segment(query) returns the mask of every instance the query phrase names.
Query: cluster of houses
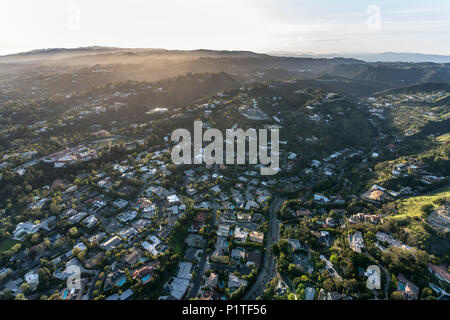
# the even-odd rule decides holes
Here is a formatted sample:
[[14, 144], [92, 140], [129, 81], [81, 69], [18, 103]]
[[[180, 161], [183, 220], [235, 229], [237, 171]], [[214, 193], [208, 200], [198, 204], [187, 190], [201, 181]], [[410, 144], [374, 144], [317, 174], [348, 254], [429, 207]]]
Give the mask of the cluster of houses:
[[37, 232], [42, 229], [46, 231], [50, 231], [54, 226], [57, 220], [55, 216], [51, 216], [51, 217], [45, 219], [37, 223], [30, 221], [22, 222], [16, 225], [16, 227], [14, 231], [13, 232], [13, 237], [11, 237], [15, 240], [22, 240], [25, 236], [36, 233]]
[[448, 96], [448, 93], [441, 91], [436, 91], [432, 92], [419, 92], [404, 94], [401, 93], [397, 94], [393, 94], [382, 96], [376, 97], [369, 97], [365, 100], [370, 103], [376, 107], [389, 107], [395, 104], [400, 104], [406, 102], [422, 102], [431, 103], [444, 97]]
[[[5, 159], [13, 158], [21, 164], [15, 167], [14, 171], [20, 175], [24, 175], [28, 167], [34, 166], [41, 162], [52, 163], [55, 167], [59, 168], [73, 164], [82, 161], [89, 161], [98, 158], [97, 151], [83, 145], [81, 145], [74, 147], [65, 149], [49, 155], [39, 158], [37, 152], [33, 150], [21, 153], [8, 154], [3, 157]], [[11, 162], [4, 162], [0, 163], [0, 170], [12, 166]]]
[[[382, 243], [385, 243], [389, 245], [387, 246], [393, 247], [400, 248], [404, 250], [409, 250], [413, 249], [409, 246], [404, 244], [398, 240], [394, 238], [390, 235], [382, 232], [377, 232], [376, 235], [376, 239]], [[383, 248], [382, 245], [379, 245], [379, 248]]]
[[[84, 184], [71, 184], [66, 181], [55, 182], [49, 190], [61, 190], [62, 212], [39, 222], [26, 221], [18, 224], [14, 233], [14, 239], [20, 239], [43, 230], [47, 231], [52, 244], [62, 236], [58, 234], [53, 235], [52, 230], [59, 220], [64, 219], [71, 226], [77, 227], [79, 236], [83, 236], [87, 242], [79, 241], [72, 247], [65, 247], [65, 251], [55, 255], [52, 251], [52, 260], [57, 268], [53, 276], [58, 279], [67, 279], [71, 273], [66, 271], [69, 267], [82, 266], [74, 252], [86, 252], [86, 257], [83, 264], [87, 271], [94, 271], [101, 259], [107, 259], [109, 253], [126, 250], [126, 256], [112, 264], [102, 283], [101, 290], [107, 294], [114, 288], [128, 288], [128, 281], [124, 269], [129, 268], [131, 276], [145, 284], [150, 280], [154, 269], [158, 266], [153, 265], [158, 256], [168, 250], [167, 240], [177, 221], [187, 212], [183, 197], [191, 197], [194, 201], [195, 218], [189, 229], [189, 235], [186, 239], [189, 248], [201, 249], [204, 242], [199, 232], [206, 225], [207, 213], [217, 210], [217, 237], [215, 248], [208, 260], [212, 263], [221, 263], [247, 274], [260, 264], [265, 233], [259, 230], [259, 225], [266, 218], [258, 212], [266, 205], [271, 194], [267, 188], [268, 184], [262, 184], [258, 177], [257, 172], [249, 171], [242, 175], [231, 190], [223, 190], [219, 183], [209, 187], [207, 192], [199, 191], [194, 185], [229, 178], [217, 173], [208, 173], [201, 170], [186, 170], [185, 175], [185, 184], [176, 190], [165, 188], [158, 177], [169, 176], [170, 172], [160, 157], [167, 155], [168, 149], [152, 153], [144, 152], [138, 155], [141, 160], [131, 164], [126, 161], [112, 163], [110, 169], [96, 174], [81, 173], [75, 178], [81, 181], [88, 178], [97, 186], [95, 191], [87, 191]], [[194, 259], [180, 265], [180, 272], [165, 286], [169, 297], [180, 299], [188, 292], [193, 280], [189, 276], [196, 267]], [[88, 294], [88, 288], [94, 285], [92, 278], [83, 278], [81, 290], [64, 289], [61, 293], [62, 299], [81, 299]], [[47, 161], [70, 164], [69, 156], [84, 154], [88, 150], [78, 147], [45, 157]], [[199, 296], [208, 297], [218, 297], [213, 285], [215, 281], [211, 276], [202, 278], [207, 285], [203, 285]], [[227, 287], [231, 292], [248, 283], [231, 272], [226, 280]], [[131, 178], [138, 179], [144, 183], [143, 189], [136, 190], [137, 197], [133, 199], [125, 197], [111, 197], [113, 193], [127, 195], [134, 191], [134, 186], [127, 183]], [[28, 208], [44, 208], [50, 203], [52, 191], [49, 197], [43, 198], [35, 197]], [[131, 297], [133, 293], [124, 289], [122, 294], [112, 293], [106, 299], [122, 300]], [[220, 196], [213, 201], [208, 197], [210, 193]], [[215, 256], [222, 257], [227, 256], [226, 260], [214, 260]], [[71, 206], [76, 198], [76, 208]], [[97, 249], [89, 249], [87, 243]], [[223, 279], [216, 285], [223, 285]]]
[[[125, 287], [127, 282], [124, 272], [124, 268], [131, 270], [134, 278], [146, 283], [150, 280], [154, 269], [153, 263], [159, 254], [163, 253], [169, 248], [164, 240], [169, 236], [177, 219], [185, 213], [186, 207], [174, 191], [169, 191], [153, 181], [154, 185], [145, 187], [134, 200], [104, 194], [110, 192], [114, 184], [119, 182], [123, 185], [115, 191], [128, 195], [133, 187], [127, 183], [128, 177], [122, 175], [128, 172], [139, 172], [140, 178], [145, 182], [149, 176], [154, 176], [155, 172], [148, 174], [151, 169], [139, 164], [131, 166], [126, 163], [112, 164], [109, 180], [106, 173], [102, 172], [94, 176], [88, 173], [81, 173], [75, 178], [81, 181], [88, 178], [95, 180], [98, 187], [96, 191], [88, 191], [86, 185], [79, 185], [60, 180], [54, 182], [52, 186], [47, 188], [48, 197], [34, 196], [26, 210], [45, 209], [50, 204], [54, 190], [61, 191], [61, 211], [38, 221], [24, 221], [17, 224], [11, 236], [14, 240], [19, 241], [37, 233], [46, 234], [43, 242], [31, 248], [24, 248], [9, 259], [14, 263], [21, 263], [24, 268], [43, 257], [50, 258], [56, 267], [53, 277], [64, 281], [70, 276], [69, 267], [79, 265], [77, 252], [85, 252], [83, 266], [89, 271], [94, 271], [102, 260], [107, 259], [107, 253], [126, 250], [127, 254], [119, 263], [113, 263], [101, 287], [105, 293], [115, 287]], [[61, 219], [74, 230], [73, 236], [82, 237], [87, 241], [79, 241], [72, 247], [64, 245], [58, 250], [53, 245], [64, 236], [54, 231]], [[93, 277], [84, 280], [82, 291], [68, 288], [60, 293], [63, 299], [79, 299], [88, 294], [86, 289], [93, 286]], [[84, 155], [88, 150], [80, 147], [67, 150], [47, 157], [48, 161], [60, 161], [64, 155]], [[159, 160], [151, 159], [147, 165], [159, 173], [166, 172], [165, 165], [160, 164]], [[172, 219], [168, 224], [156, 218], [157, 209], [162, 208], [162, 214]], [[124, 299], [130, 296], [122, 292], [119, 296], [113, 295], [110, 299]], [[36, 277], [27, 276], [25, 280], [31, 283]], [[154, 152], [157, 156], [165, 152]], [[153, 232], [147, 232], [148, 228], [152, 228]], [[153, 257], [149, 262], [147, 257]], [[108, 181], [111, 185], [102, 182]], [[72, 206], [75, 200], [76, 207]], [[12, 282], [7, 282], [13, 287]]]
[[97, 158], [97, 151], [89, 148], [83, 145], [67, 149], [57, 152], [44, 157], [41, 161], [48, 163], [53, 163], [55, 167], [62, 167], [76, 163], [78, 161], [89, 161]]
[[423, 169], [423, 163], [419, 160], [411, 158], [406, 158], [406, 162], [403, 162], [399, 164], [396, 164], [392, 170], [392, 175], [396, 177], [407, 177], [412, 174], [416, 175], [419, 181], [426, 185], [431, 185], [440, 183], [446, 181], [447, 179], [446, 177], [433, 175]]
[[349, 219], [349, 223], [368, 222], [373, 224], [377, 224], [382, 223], [382, 219], [380, 215], [373, 214], [357, 213], [358, 214], [351, 215]]
[[[183, 299], [188, 295], [206, 300], [225, 299], [224, 290], [228, 294], [248, 285], [247, 276], [260, 266], [264, 252], [265, 234], [261, 226], [266, 219], [265, 214], [275, 184], [300, 189], [303, 185], [300, 178], [264, 178], [256, 171], [248, 170], [232, 178], [226, 175], [226, 165], [194, 167], [177, 176], [177, 185], [167, 186], [173, 173], [165, 161], [171, 154], [166, 148], [151, 153], [147, 151], [141, 152], [132, 160], [114, 161], [106, 168], [97, 168], [94, 173], [87, 172], [77, 175], [76, 180], [83, 181], [88, 179], [90, 183], [69, 183], [65, 181], [56, 181], [45, 190], [50, 194], [44, 197], [36, 196], [28, 202], [27, 210], [44, 209], [51, 203], [53, 190], [61, 190], [60, 212], [39, 221], [20, 221], [10, 237], [18, 242], [39, 232], [45, 234], [45, 240], [13, 255], [9, 261], [22, 267], [14, 278], [6, 283], [4, 287], [16, 289], [25, 280], [34, 292], [39, 282], [39, 274], [34, 266], [40, 258], [49, 258], [56, 268], [51, 276], [64, 282], [80, 270], [89, 275], [80, 279], [76, 288], [64, 288], [60, 293], [62, 299], [75, 300], [87, 298], [95, 285], [94, 279], [103, 283], [97, 290], [107, 295], [106, 300], [126, 300], [134, 295], [129, 282], [129, 277], [146, 285], [160, 266], [159, 256], [169, 250], [169, 238], [178, 222], [188, 211], [187, 205], [192, 202], [193, 220], [189, 222], [183, 261], [179, 262], [177, 271], [164, 286], [165, 293], [159, 299]], [[80, 161], [89, 161], [98, 158], [97, 150], [81, 145], [45, 156], [41, 160], [58, 168], [65, 167]], [[320, 174], [330, 177], [336, 176], [339, 161], [359, 156], [363, 151], [346, 149], [334, 152], [321, 160], [312, 160], [304, 174]], [[378, 204], [394, 199], [402, 193], [388, 190], [375, 184], [360, 196], [363, 200]], [[241, 93], [242, 104], [239, 111], [247, 120], [269, 120], [256, 101]], [[315, 193], [308, 198], [321, 209], [316, 210], [326, 214], [325, 205], [342, 208], [347, 201], [339, 195]], [[376, 246], [383, 251], [389, 246], [409, 250], [413, 249], [385, 233], [378, 232]], [[286, 239], [296, 254], [294, 264], [304, 266], [312, 274], [308, 256], [302, 256], [299, 251], [306, 251], [298, 239]], [[406, 299], [418, 299], [418, 287], [403, 276], [399, 275], [399, 289]], [[405, 176], [412, 170], [419, 173], [422, 163], [411, 161], [394, 166], [392, 172], [393, 176]], [[349, 247], [358, 254], [364, 251], [365, 245], [362, 232], [357, 231], [348, 235]], [[377, 224], [382, 223], [381, 216], [373, 214], [356, 213], [349, 218], [349, 223], [365, 222]], [[70, 227], [74, 243], [55, 246], [63, 236], [55, 231], [60, 221]], [[429, 269], [435, 276], [448, 283], [450, 277], [445, 267], [430, 264]], [[320, 221], [320, 229], [344, 226], [343, 219], [328, 217]], [[369, 112], [378, 118], [383, 119], [383, 107], [390, 107], [389, 102], [370, 101], [375, 105]], [[330, 260], [321, 255], [325, 270], [335, 279], [342, 279]], [[321, 289], [317, 299], [349, 299], [350, 297]], [[312, 231], [312, 234], [329, 247], [331, 238], [329, 230]], [[341, 96], [331, 93], [313, 106], [307, 106], [307, 110], [314, 110], [318, 104], [342, 100]], [[314, 213], [304, 205], [291, 212], [294, 217], [309, 217]], [[217, 101], [196, 106], [206, 115], [210, 114], [221, 102]], [[425, 185], [440, 182], [445, 178], [423, 173], [421, 180]], [[165, 115], [170, 111], [164, 107], [151, 107], [147, 115]], [[109, 262], [103, 279], [95, 279], [102, 260]], [[288, 151], [286, 160], [291, 169], [299, 155]], [[96, 138], [107, 138], [111, 136], [110, 131], [98, 130], [91, 135]], [[314, 121], [330, 120], [331, 116], [314, 114], [309, 117]], [[315, 288], [307, 287], [307, 299], [314, 299], [316, 292]], [[279, 281], [276, 291], [282, 294], [287, 290], [284, 282]], [[128, 150], [134, 150], [143, 139], [126, 145]], [[275, 127], [280, 128], [282, 120], [274, 114]], [[130, 93], [117, 92], [112, 96], [126, 98]], [[446, 212], [438, 211], [439, 217], [448, 218], [448, 207]], [[282, 97], [273, 97], [274, 106], [279, 104]], [[12, 273], [11, 269], [1, 268], [0, 274]], [[32, 158], [37, 154], [31, 152], [20, 156]], [[106, 111], [102, 106], [93, 110], [98, 113]], [[211, 250], [207, 250], [210, 238], [214, 241]], [[337, 213], [344, 213], [345, 209], [332, 209]], [[87, 111], [80, 111], [79, 116], [85, 116]], [[317, 142], [315, 136], [306, 141]], [[47, 123], [39, 123], [44, 129]], [[167, 135], [165, 147], [169, 146]], [[372, 158], [379, 157], [374, 152]], [[198, 287], [198, 292], [190, 292]], [[120, 103], [114, 106], [120, 108]]]

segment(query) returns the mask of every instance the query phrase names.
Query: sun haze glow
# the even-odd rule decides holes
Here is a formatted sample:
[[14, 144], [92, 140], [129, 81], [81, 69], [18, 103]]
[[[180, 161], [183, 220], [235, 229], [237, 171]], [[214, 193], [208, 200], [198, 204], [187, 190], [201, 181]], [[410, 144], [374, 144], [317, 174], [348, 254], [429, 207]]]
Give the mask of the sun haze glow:
[[259, 52], [280, 51], [326, 53], [361, 52], [417, 52], [443, 54], [450, 54], [450, 3], [446, 0], [415, 1], [387, 0], [374, 3], [364, 0], [333, 1], [287, 0], [131, 0], [124, 1], [87, 0], [3, 0], [0, 4], [0, 54], [43, 48], [91, 46], [95, 45], [125, 47], [180, 49], [202, 49], [251, 50]]

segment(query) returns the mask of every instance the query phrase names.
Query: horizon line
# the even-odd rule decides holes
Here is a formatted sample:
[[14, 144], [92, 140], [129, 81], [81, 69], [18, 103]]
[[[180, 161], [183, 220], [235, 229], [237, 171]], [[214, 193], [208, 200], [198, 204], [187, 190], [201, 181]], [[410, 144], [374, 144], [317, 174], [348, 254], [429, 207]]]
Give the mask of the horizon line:
[[327, 55], [329, 56], [350, 55], [364, 55], [387, 54], [412, 54], [421, 55], [444, 56], [450, 57], [450, 53], [435, 53], [419, 52], [397, 51], [375, 51], [371, 52], [367, 51], [355, 52], [320, 52], [296, 50], [279, 50], [275, 49], [265, 50], [239, 49], [218, 49], [206, 48], [184, 49], [180, 48], [174, 49], [170, 49], [159, 47], [125, 47], [105, 45], [85, 45], [87, 46], [69, 47], [42, 47], [33, 49], [2, 54], [0, 54], [0, 57], [12, 56], [15, 55], [35, 53], [39, 53], [39, 51], [64, 50], [91, 49], [99, 48], [100, 49], [134, 50], [151, 50], [174, 51], [182, 51], [191, 52], [195, 51], [238, 52], [246, 52], [260, 54], [265, 54], [269, 55], [274, 54], [289, 54], [304, 55], [323, 56]]

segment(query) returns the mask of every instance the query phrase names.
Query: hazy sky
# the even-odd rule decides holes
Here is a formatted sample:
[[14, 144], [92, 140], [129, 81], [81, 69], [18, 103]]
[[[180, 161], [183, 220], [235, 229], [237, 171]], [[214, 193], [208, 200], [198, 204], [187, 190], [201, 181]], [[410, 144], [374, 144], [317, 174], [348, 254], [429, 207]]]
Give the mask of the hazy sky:
[[260, 52], [281, 51], [327, 53], [382, 52], [388, 51], [450, 54], [450, 0], [386, 0], [382, 1], [350, 0], [123, 0], [0, 0], [0, 54], [4, 54], [43, 48], [89, 46], [93, 45], [177, 49], [209, 49], [250, 50]]

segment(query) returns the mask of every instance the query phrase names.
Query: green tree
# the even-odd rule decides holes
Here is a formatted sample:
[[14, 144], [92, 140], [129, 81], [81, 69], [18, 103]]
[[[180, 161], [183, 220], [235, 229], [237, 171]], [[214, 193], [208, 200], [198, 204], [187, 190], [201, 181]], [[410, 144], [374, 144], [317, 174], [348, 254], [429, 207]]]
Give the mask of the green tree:
[[58, 292], [55, 292], [55, 293], [51, 295], [48, 299], [49, 300], [62, 300], [62, 299]]
[[18, 293], [15, 298], [15, 300], [27, 300], [27, 299], [23, 293]]
[[426, 216], [427, 216], [432, 212], [434, 207], [433, 206], [432, 204], [426, 204], [421, 206], [421, 212]]
[[393, 293], [392, 291], [391, 298], [393, 300], [402, 300], [403, 298], [402, 292], [398, 291], [394, 291]]
[[50, 287], [51, 279], [51, 273], [49, 269], [47, 268], [41, 268], [38, 270], [39, 280], [38, 287], [36, 288], [40, 291], [44, 291], [46, 290]]
[[280, 249], [277, 243], [274, 243], [272, 246], [272, 251], [275, 256], [279, 257], [280, 253]]
[[29, 295], [27, 294], [31, 293], [31, 288], [29, 284], [25, 282], [20, 285], [20, 289], [25, 295]]
[[69, 229], [69, 232], [70, 236], [75, 237], [78, 233], [78, 231], [76, 227], [73, 227]]
[[337, 265], [338, 263], [338, 257], [336, 255], [332, 254], [330, 257], [330, 261], [333, 265]]
[[335, 287], [334, 282], [331, 278], [326, 279], [323, 283], [323, 286], [326, 291], [333, 291]]

